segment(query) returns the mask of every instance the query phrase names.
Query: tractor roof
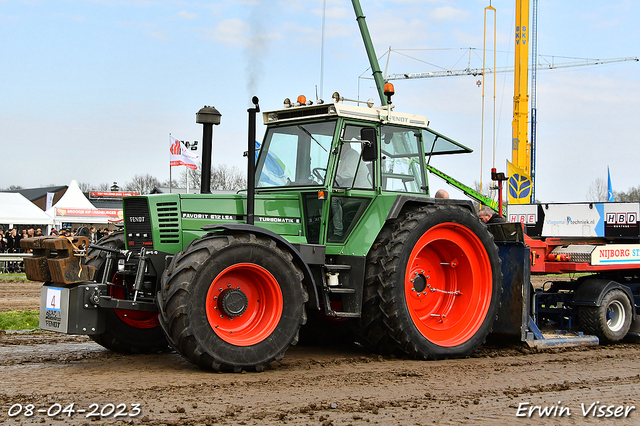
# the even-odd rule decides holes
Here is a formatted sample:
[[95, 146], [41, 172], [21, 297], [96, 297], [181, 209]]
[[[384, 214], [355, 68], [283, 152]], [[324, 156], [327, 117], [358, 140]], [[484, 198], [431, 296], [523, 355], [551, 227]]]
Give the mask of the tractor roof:
[[428, 128], [429, 122], [424, 116], [396, 112], [386, 107], [371, 108], [332, 102], [324, 104], [294, 106], [277, 110], [269, 111], [263, 113], [264, 125], [273, 123], [306, 118], [315, 118], [339, 116], [374, 122], [386, 122], [423, 128]]

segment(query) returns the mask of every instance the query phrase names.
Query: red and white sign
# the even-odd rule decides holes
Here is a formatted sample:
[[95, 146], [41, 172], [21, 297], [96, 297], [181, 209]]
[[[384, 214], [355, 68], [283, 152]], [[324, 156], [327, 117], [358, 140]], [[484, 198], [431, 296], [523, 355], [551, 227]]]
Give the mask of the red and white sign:
[[525, 204], [515, 205], [508, 205], [508, 216], [509, 222], [518, 223], [518, 222], [526, 224], [536, 224], [538, 219], [537, 216], [538, 211], [537, 209], [537, 205], [529, 205]]
[[116, 217], [123, 218], [123, 209], [72, 209], [56, 208], [55, 212], [57, 216], [71, 216], [94, 217]]
[[129, 196], [135, 196], [140, 195], [139, 193], [131, 192], [107, 192], [95, 191], [91, 191], [90, 193], [90, 197], [93, 198], [121, 198]]
[[609, 244], [611, 245], [596, 246], [591, 255], [591, 265], [604, 265], [617, 264], [621, 265], [632, 264], [640, 264], [640, 247], [636, 244]]

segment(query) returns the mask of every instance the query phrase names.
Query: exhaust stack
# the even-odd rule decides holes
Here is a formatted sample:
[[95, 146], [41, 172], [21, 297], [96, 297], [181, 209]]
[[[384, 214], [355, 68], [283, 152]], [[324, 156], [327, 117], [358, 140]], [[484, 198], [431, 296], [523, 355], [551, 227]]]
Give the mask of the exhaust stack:
[[203, 133], [201, 181], [201, 189], [200, 193], [205, 194], [210, 194], [211, 192], [210, 188], [212, 147], [213, 125], [219, 125], [221, 121], [221, 114], [214, 106], [205, 106], [196, 113], [196, 124], [203, 124]]
[[254, 107], [247, 110], [249, 114], [248, 125], [248, 149], [247, 153], [248, 161], [247, 192], [247, 224], [254, 225], [254, 210], [255, 188], [255, 169], [256, 159], [255, 154], [256, 132], [256, 115], [260, 110], [258, 96], [253, 96], [252, 101]]

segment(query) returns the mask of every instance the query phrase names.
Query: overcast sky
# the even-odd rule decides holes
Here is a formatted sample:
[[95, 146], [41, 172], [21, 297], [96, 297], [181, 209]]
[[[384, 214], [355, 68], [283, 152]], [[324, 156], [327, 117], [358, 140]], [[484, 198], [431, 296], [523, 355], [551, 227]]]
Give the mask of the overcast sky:
[[[67, 184], [72, 180], [94, 184], [118, 182], [121, 186], [137, 174], [150, 174], [162, 180], [169, 178], [169, 134], [184, 140], [202, 140], [202, 128], [195, 123], [195, 113], [205, 105], [214, 105], [222, 114], [222, 124], [215, 128], [213, 163], [246, 167], [242, 155], [247, 143], [247, 111], [252, 96], [258, 95], [262, 111], [281, 107], [283, 99], [303, 94], [314, 100], [316, 90], [327, 100], [335, 90], [348, 98], [377, 98], [372, 82], [358, 77], [371, 75], [350, 0], [326, 0], [323, 71], [321, 67], [323, 0], [224, 0], [220, 1], [86, 0], [0, 0], [0, 139], [4, 153], [0, 170], [0, 189], [16, 184], [25, 188]], [[623, 191], [640, 184], [638, 139], [640, 134], [640, 62], [623, 62], [614, 64], [538, 71], [537, 199], [548, 202], [585, 201], [589, 185], [597, 178], [606, 179], [609, 165], [614, 190]], [[391, 73], [424, 72], [482, 66], [483, 19], [488, 0], [360, 0], [384, 72]], [[493, 77], [486, 76], [484, 135], [482, 139], [482, 89], [477, 86], [477, 76], [395, 81], [397, 111], [426, 115], [434, 129], [474, 149], [475, 153], [434, 160], [432, 164], [471, 186], [482, 177], [486, 184], [492, 164]], [[538, 49], [541, 61], [572, 62], [587, 58], [614, 58], [640, 55], [640, 1], [563, 1], [539, 0]], [[513, 82], [512, 74], [499, 73], [496, 86], [496, 167], [503, 171], [510, 159]], [[497, 12], [498, 67], [513, 65], [515, 0], [492, 0]], [[480, 164], [481, 139], [484, 143], [484, 165]], [[433, 177], [432, 187], [445, 186]], [[387, 49], [394, 49], [387, 63]], [[174, 177], [183, 169], [175, 167]]]

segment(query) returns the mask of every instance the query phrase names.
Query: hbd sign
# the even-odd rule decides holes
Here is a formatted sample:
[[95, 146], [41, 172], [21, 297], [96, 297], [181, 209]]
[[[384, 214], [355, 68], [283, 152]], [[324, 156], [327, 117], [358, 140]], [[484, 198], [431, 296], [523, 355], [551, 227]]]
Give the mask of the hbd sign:
[[637, 213], [633, 212], [607, 212], [605, 220], [607, 224], [624, 224], [622, 225], [631, 224], [636, 224], [638, 217]]

